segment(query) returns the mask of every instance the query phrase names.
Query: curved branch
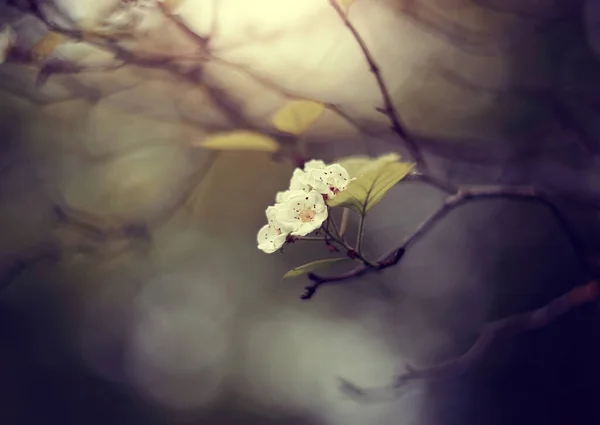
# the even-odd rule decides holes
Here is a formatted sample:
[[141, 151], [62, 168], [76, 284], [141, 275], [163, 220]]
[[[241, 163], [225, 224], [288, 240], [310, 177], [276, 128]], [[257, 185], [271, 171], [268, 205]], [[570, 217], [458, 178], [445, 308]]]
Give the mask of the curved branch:
[[[455, 193], [447, 197], [443, 204], [427, 218], [399, 245], [380, 257], [377, 262], [378, 267], [362, 269], [358, 268], [340, 275], [326, 277], [315, 275], [310, 277], [314, 284], [306, 288], [307, 292], [301, 298], [310, 299], [319, 287], [332, 282], [338, 282], [362, 275], [366, 272], [377, 272], [397, 264], [411, 246], [426, 235], [439, 221], [456, 208], [469, 202], [491, 199], [508, 199], [521, 200], [540, 204], [549, 209], [566, 237], [578, 260], [583, 270], [591, 277], [593, 273], [592, 268], [586, 259], [587, 255], [579, 239], [558, 208], [552, 201], [554, 194], [531, 186], [479, 186], [460, 189]], [[424, 181], [434, 185], [431, 181], [424, 177]]]
[[591, 281], [587, 284], [577, 286], [565, 294], [554, 299], [547, 304], [532, 311], [507, 317], [484, 325], [475, 343], [462, 355], [426, 368], [418, 369], [407, 367], [407, 371], [399, 376], [393, 384], [387, 387], [364, 389], [356, 386], [346, 380], [342, 380], [342, 391], [356, 398], [370, 400], [382, 400], [391, 396], [398, 396], [407, 384], [419, 380], [446, 379], [462, 375], [481, 360], [497, 339], [509, 337], [544, 327], [548, 325], [570, 311], [585, 304], [597, 301], [600, 297], [600, 284], [596, 281]]

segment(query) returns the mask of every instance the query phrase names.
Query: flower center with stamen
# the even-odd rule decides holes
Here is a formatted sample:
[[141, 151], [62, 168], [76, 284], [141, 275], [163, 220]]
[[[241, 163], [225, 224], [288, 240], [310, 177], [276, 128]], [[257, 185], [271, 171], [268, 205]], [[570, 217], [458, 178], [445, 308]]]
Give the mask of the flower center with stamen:
[[312, 222], [316, 216], [316, 212], [314, 210], [310, 209], [303, 209], [300, 213], [300, 220], [305, 223]]

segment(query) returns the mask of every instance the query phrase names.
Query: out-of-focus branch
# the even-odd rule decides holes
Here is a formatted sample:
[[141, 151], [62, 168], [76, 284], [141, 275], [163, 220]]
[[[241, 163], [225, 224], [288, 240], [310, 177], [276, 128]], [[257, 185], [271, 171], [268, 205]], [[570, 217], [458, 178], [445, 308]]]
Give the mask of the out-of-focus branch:
[[387, 116], [391, 124], [391, 130], [401, 138], [405, 142], [411, 156], [416, 163], [418, 168], [423, 171], [427, 168], [421, 152], [415, 140], [412, 139], [401, 120], [382, 75], [380, 68], [361, 35], [350, 21], [347, 15], [336, 0], [329, 0], [329, 2], [345, 25], [348, 29], [359, 46], [369, 66], [370, 71], [373, 73], [379, 87], [383, 100], [384, 104], [383, 108], [376, 109]]
[[73, 244], [65, 244], [57, 240], [50, 242], [43, 242], [16, 253], [12, 253], [0, 258], [0, 292], [10, 284], [19, 275], [26, 270], [45, 260], [57, 261], [64, 252], [80, 252], [90, 242], [100, 244], [112, 241], [120, 241], [135, 240], [149, 243], [152, 238], [152, 230], [165, 224], [180, 210], [209, 173], [216, 161], [219, 152], [214, 152], [207, 159], [207, 166], [200, 168], [188, 178], [185, 184], [180, 188], [172, 191], [171, 198], [165, 202], [166, 206], [157, 210], [155, 214], [140, 220], [125, 220], [119, 217], [107, 217], [101, 216], [69, 206], [57, 195], [58, 200], [53, 207], [56, 225], [73, 230], [80, 241]]
[[43, 242], [25, 249], [21, 251], [4, 256], [0, 260], [0, 292], [10, 285], [17, 277], [32, 267], [44, 261], [55, 261], [59, 259], [61, 251], [60, 246], [53, 242]]
[[587, 284], [577, 286], [567, 293], [554, 299], [542, 307], [525, 313], [518, 314], [494, 321], [484, 325], [475, 343], [464, 354], [438, 364], [420, 369], [406, 367], [407, 371], [399, 376], [391, 386], [378, 388], [364, 389], [342, 379], [342, 390], [347, 394], [365, 401], [374, 400], [381, 400], [398, 395], [409, 383], [419, 380], [427, 380], [451, 378], [465, 373], [482, 359], [497, 339], [509, 337], [522, 333], [538, 329], [548, 325], [570, 311], [588, 303], [595, 302], [600, 298], [600, 286], [597, 281], [591, 281]]
[[214, 165], [219, 154], [218, 152], [212, 152], [206, 160], [206, 166], [200, 168], [189, 176], [181, 187], [172, 191], [170, 197], [165, 203], [165, 207], [159, 209], [154, 213], [144, 219], [136, 220], [127, 220], [117, 217], [108, 218], [98, 216], [89, 212], [70, 207], [64, 201], [54, 204], [55, 215], [61, 225], [69, 227], [90, 239], [99, 242], [116, 239], [135, 239], [149, 242], [151, 238], [151, 230], [162, 226], [182, 208], [195, 190], [199, 187]]
[[599, 150], [598, 142], [586, 127], [576, 115], [572, 109], [562, 97], [560, 91], [557, 93], [549, 92], [541, 88], [519, 87], [508, 87], [504, 88], [488, 87], [469, 80], [455, 71], [446, 68], [440, 67], [439, 72], [444, 79], [453, 84], [468, 90], [477, 91], [482, 91], [497, 95], [501, 95], [509, 93], [517, 94], [525, 97], [542, 101], [548, 106], [556, 122], [565, 129], [573, 131], [577, 138], [575, 142], [584, 154], [589, 155], [595, 154]]
[[32, 0], [25, 5], [14, 1], [8, 2], [8, 5], [13, 7], [25, 14], [33, 16], [43, 22], [49, 30], [66, 36], [76, 41], [84, 41], [90, 44], [114, 53], [116, 62], [120, 63], [122, 62], [143, 67], [162, 69], [169, 72], [174, 72], [181, 75], [183, 74], [179, 62], [185, 62], [189, 70], [189, 61], [197, 61], [200, 66], [204, 63], [206, 57], [200, 45], [198, 53], [181, 55], [173, 54], [163, 54], [139, 52], [135, 52], [127, 49], [119, 45], [119, 37], [110, 33], [103, 33], [84, 30], [76, 28], [66, 28], [56, 24], [47, 18], [38, 5], [38, 1]]

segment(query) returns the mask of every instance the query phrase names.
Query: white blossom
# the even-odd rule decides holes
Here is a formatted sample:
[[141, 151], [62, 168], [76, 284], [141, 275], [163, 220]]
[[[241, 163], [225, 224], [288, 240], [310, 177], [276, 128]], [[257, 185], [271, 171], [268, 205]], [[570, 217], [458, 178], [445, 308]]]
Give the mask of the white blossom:
[[275, 199], [276, 203], [281, 204], [279, 203], [284, 203], [294, 191], [290, 190], [285, 190], [287, 191], [282, 191], [277, 193]]
[[308, 171], [316, 169], [324, 169], [326, 166], [325, 162], [324, 162], [320, 160], [310, 160], [304, 164], [304, 171]]
[[276, 204], [278, 205], [268, 207], [266, 211], [266, 215], [269, 222], [261, 228], [257, 235], [258, 250], [259, 249], [266, 253], [272, 253], [280, 249], [285, 243], [292, 229], [292, 228], [285, 226], [277, 221], [277, 217], [278, 211], [282, 208], [282, 204]]
[[304, 165], [304, 169], [296, 168], [293, 173], [290, 183], [290, 191], [301, 190], [308, 191], [315, 190], [324, 195], [326, 195], [326, 199], [333, 199], [340, 192], [346, 189], [348, 184], [351, 180], [349, 174], [345, 168], [338, 164], [326, 165], [323, 161], [317, 160], [311, 160]]
[[322, 195], [318, 192], [313, 190], [308, 192], [301, 190], [297, 190], [288, 194], [285, 202], [281, 204], [277, 212], [276, 221], [283, 224], [286, 227], [292, 229], [291, 234], [295, 236], [304, 236], [319, 228], [326, 219], [328, 215], [328, 211]]
[[314, 188], [310, 184], [308, 178], [308, 173], [303, 170], [299, 168], [296, 168], [293, 173], [290, 181], [290, 185], [289, 190], [294, 191], [304, 191], [309, 192]]
[[347, 171], [345, 168], [338, 164], [332, 164], [322, 168], [313, 168], [308, 170], [304, 179], [316, 190], [323, 195], [327, 195], [327, 199], [333, 199], [340, 192], [346, 189], [348, 184], [351, 180]]

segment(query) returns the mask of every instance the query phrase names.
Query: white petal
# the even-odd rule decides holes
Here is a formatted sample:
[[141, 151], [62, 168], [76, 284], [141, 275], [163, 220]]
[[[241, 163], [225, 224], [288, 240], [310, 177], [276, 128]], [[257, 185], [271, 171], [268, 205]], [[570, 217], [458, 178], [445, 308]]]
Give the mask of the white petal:
[[349, 175], [347, 171], [344, 167], [339, 164], [332, 164], [328, 166], [327, 166], [325, 170], [332, 174], [334, 178], [339, 179], [347, 180], [349, 179]]
[[280, 209], [281, 208], [280, 204], [275, 204], [277, 205], [269, 206], [266, 210], [266, 216], [268, 221], [274, 220], [275, 217], [277, 213]]
[[293, 232], [292, 231], [292, 235], [297, 236], [305, 236], [316, 230], [320, 225], [315, 227], [312, 222], [308, 223], [301, 223], [297, 229]]
[[319, 225], [317, 226], [320, 227], [328, 217], [328, 211], [325, 207], [323, 210], [317, 212], [317, 216], [316, 214], [314, 221], [312, 222]]
[[307, 179], [307, 173], [298, 168], [294, 170], [292, 177], [290, 181], [290, 187], [289, 189], [294, 191], [301, 190], [307, 191], [310, 190], [309, 183]]
[[320, 160], [310, 160], [304, 164], [304, 170], [307, 171], [314, 169], [322, 169], [326, 167], [326, 163]]
[[299, 226], [294, 230], [291, 234], [295, 236], [305, 236], [320, 228], [323, 223], [326, 219], [328, 214], [326, 209], [325, 211], [321, 213], [316, 215], [314, 220], [310, 222], [300, 222]]
[[285, 191], [279, 192], [276, 194], [275, 201], [278, 203], [283, 203], [285, 202], [292, 192], [291, 190], [287, 190]]
[[[326, 205], [321, 194], [314, 190], [309, 192], [296, 192], [291, 194], [284, 204], [282, 204], [283, 208], [277, 213], [277, 221], [284, 224], [287, 228], [291, 228], [292, 235], [304, 236], [319, 228], [326, 218], [328, 213]], [[300, 210], [312, 210], [316, 216], [310, 222], [302, 222]]]
[[334, 199], [337, 193], [346, 189], [349, 182], [349, 176], [347, 170], [339, 164], [333, 164], [321, 169], [314, 169], [308, 172], [309, 180], [315, 189], [320, 193], [328, 196], [329, 199]]
[[258, 250], [259, 249], [266, 253], [272, 253], [280, 249], [284, 245], [287, 238], [287, 234], [283, 233], [279, 234], [276, 228], [267, 224], [260, 229], [257, 235]]
[[290, 225], [282, 222], [277, 218], [279, 213], [287, 208], [282, 202], [281, 204], [276, 204], [273, 206], [269, 206], [266, 211], [267, 220], [269, 225], [275, 229], [279, 229], [280, 232], [286, 235], [290, 233], [294, 229]]

